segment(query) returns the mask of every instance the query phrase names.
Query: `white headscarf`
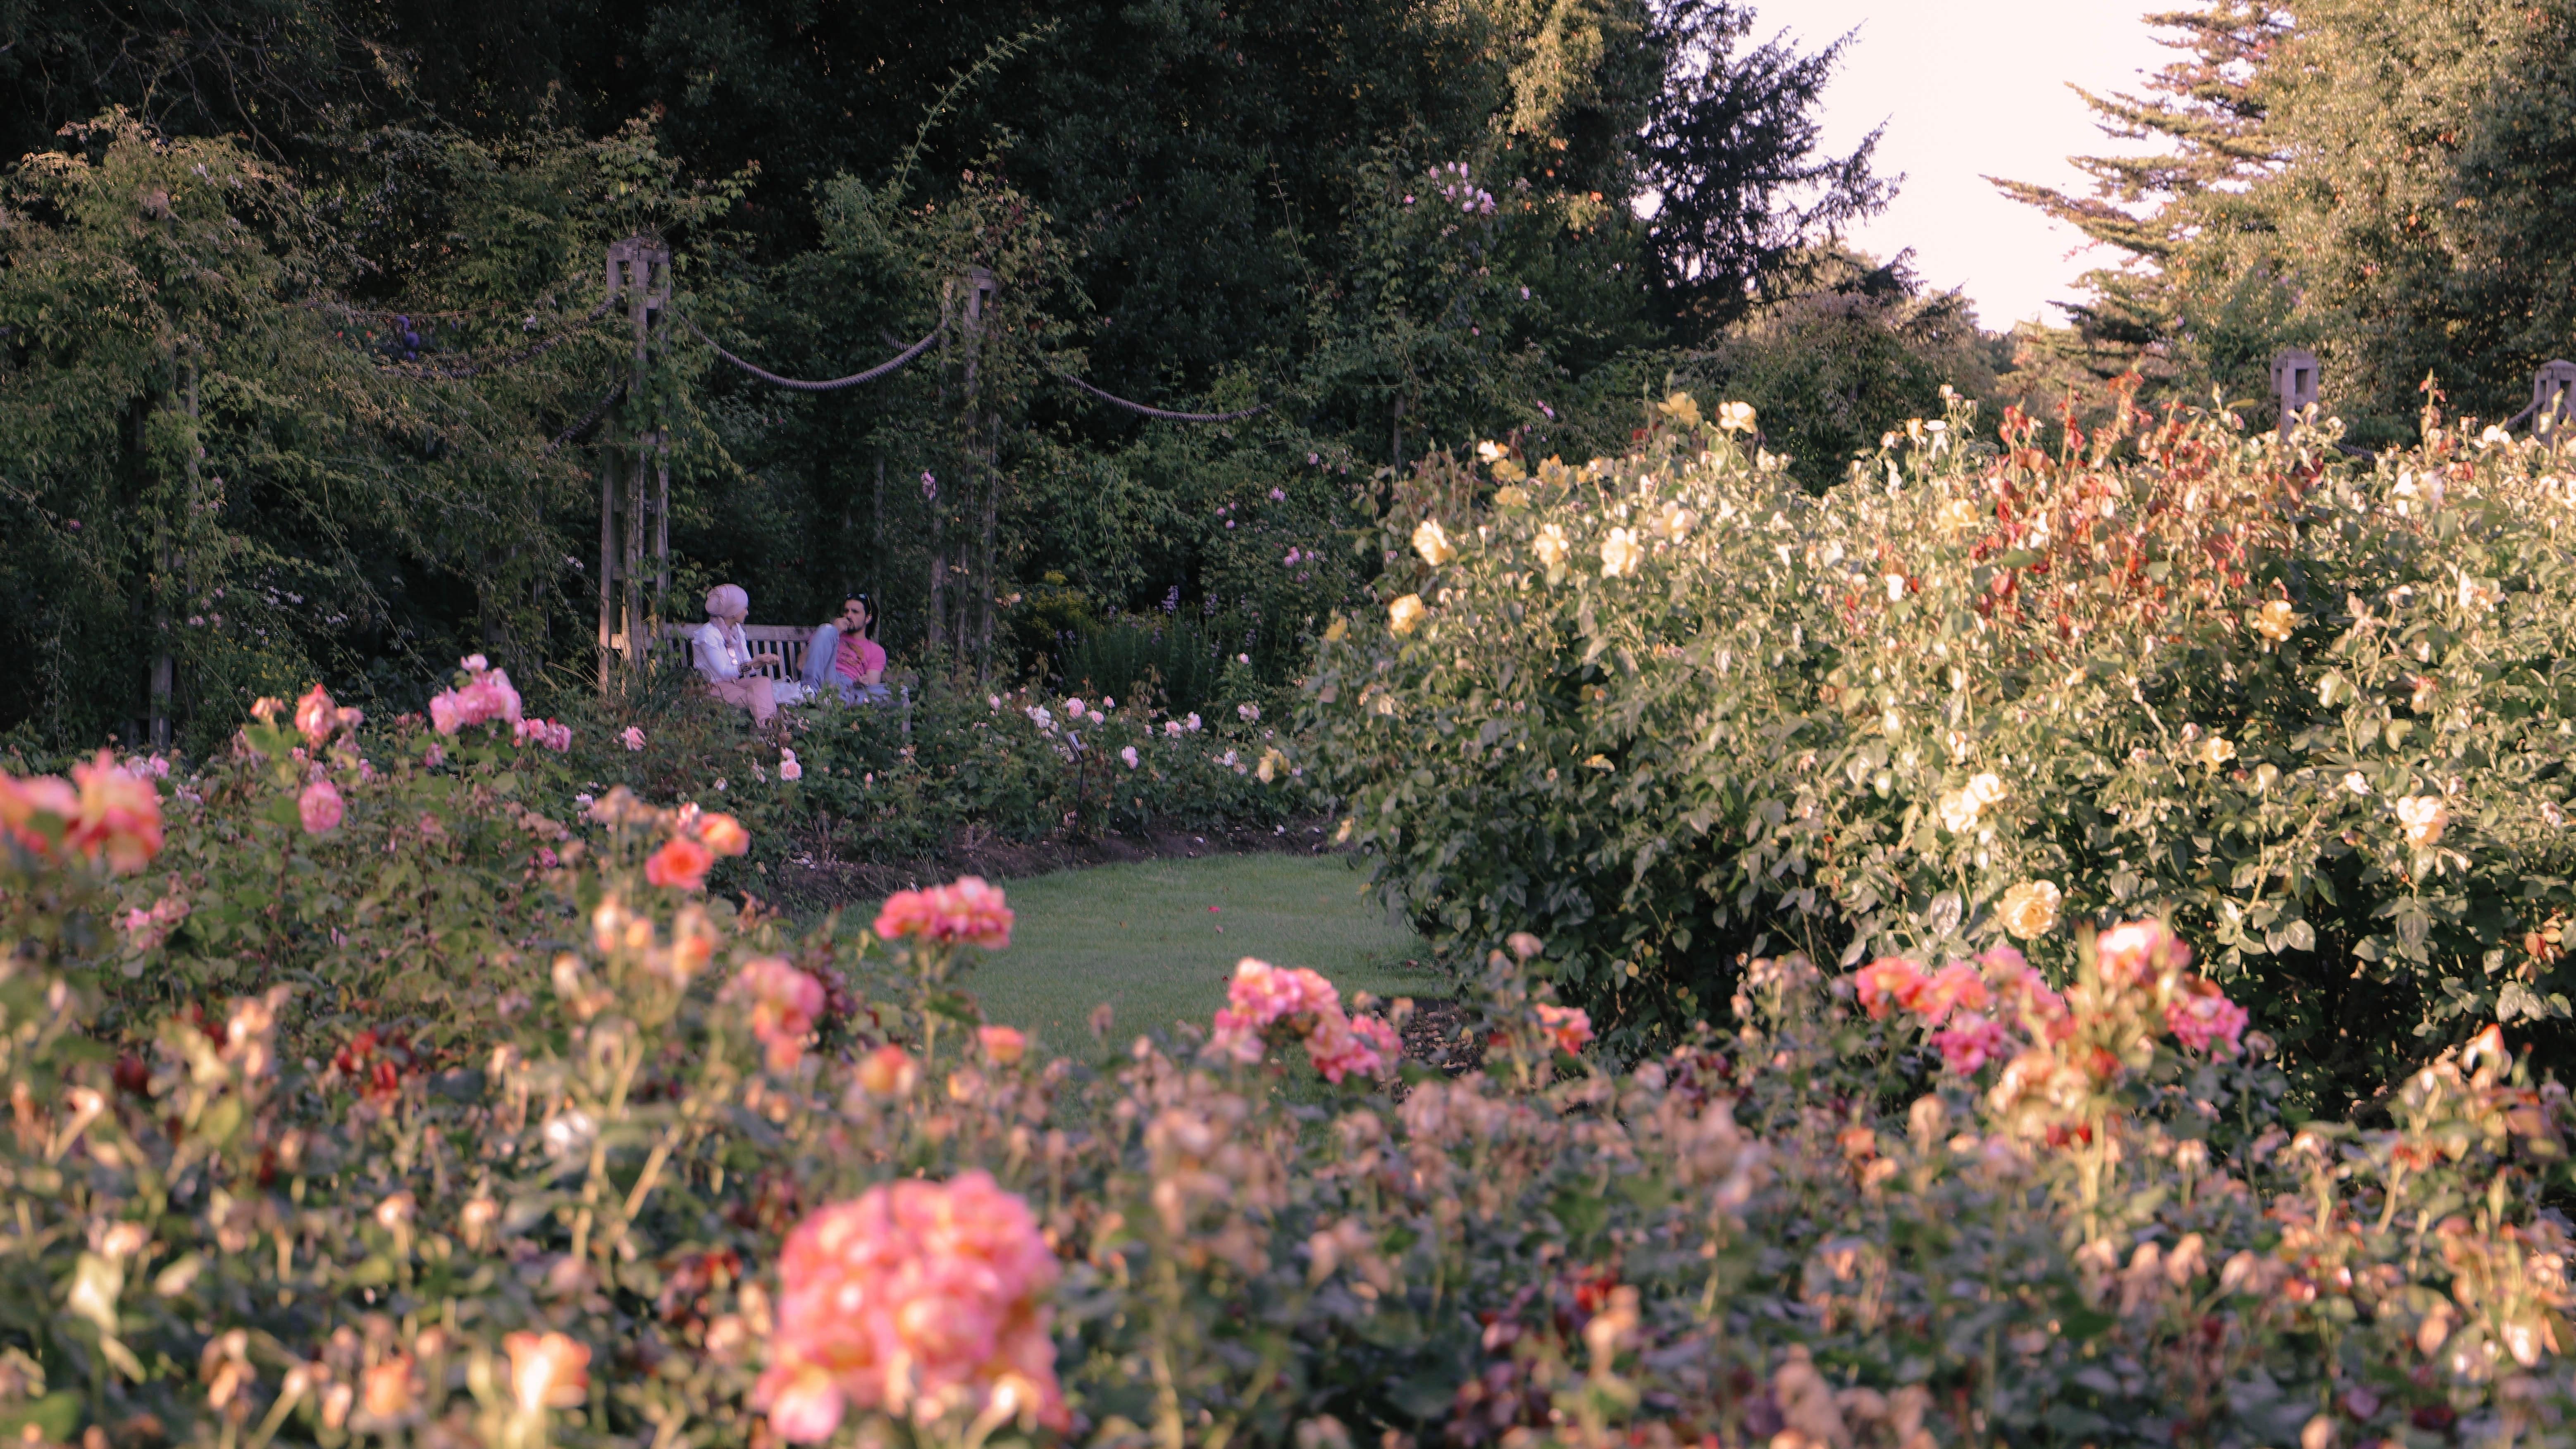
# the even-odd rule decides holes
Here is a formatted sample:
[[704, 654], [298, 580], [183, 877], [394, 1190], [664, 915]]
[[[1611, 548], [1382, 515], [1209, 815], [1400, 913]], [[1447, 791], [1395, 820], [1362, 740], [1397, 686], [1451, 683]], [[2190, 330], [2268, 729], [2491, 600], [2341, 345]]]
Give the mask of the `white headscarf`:
[[708, 592], [705, 598], [705, 609], [709, 619], [724, 618], [738, 619], [748, 613], [748, 594], [741, 587], [729, 583], [716, 586]]

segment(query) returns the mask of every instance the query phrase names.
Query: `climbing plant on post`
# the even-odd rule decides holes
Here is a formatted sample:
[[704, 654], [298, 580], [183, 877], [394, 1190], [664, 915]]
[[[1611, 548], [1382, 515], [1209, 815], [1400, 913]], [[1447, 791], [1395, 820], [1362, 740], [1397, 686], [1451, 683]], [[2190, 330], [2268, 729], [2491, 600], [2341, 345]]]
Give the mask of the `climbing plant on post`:
[[608, 247], [606, 269], [609, 305], [624, 307], [631, 333], [629, 370], [615, 434], [600, 445], [601, 515], [599, 590], [599, 651], [601, 688], [606, 693], [620, 667], [629, 673], [641, 667], [649, 653], [652, 630], [659, 627], [669, 583], [669, 474], [652, 364], [655, 328], [669, 305], [671, 255], [667, 246], [645, 237], [629, 237]]

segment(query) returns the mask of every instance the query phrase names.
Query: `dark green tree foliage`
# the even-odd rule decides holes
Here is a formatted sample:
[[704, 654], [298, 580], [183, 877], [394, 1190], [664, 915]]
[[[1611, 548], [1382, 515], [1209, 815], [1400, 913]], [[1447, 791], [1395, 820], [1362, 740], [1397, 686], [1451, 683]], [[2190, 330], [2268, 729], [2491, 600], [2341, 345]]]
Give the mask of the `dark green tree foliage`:
[[1959, 291], [1926, 294], [1904, 255], [1884, 265], [1837, 245], [1800, 253], [1780, 269], [1782, 279], [1725, 337], [1675, 371], [1673, 385], [1703, 396], [1745, 401], [1757, 408], [1766, 447], [1790, 456], [1792, 473], [1812, 491], [1840, 482], [1856, 458], [1876, 455], [1887, 433], [1903, 430], [1908, 420], [1943, 416], [1945, 387], [1976, 398], [1991, 394], [2000, 363], [1996, 342], [1978, 329], [1972, 307]]
[[[680, 601], [717, 577], [752, 583], [764, 622], [818, 617], [848, 588], [875, 593], [897, 649], [1032, 639], [1028, 581], [1062, 573], [1099, 617], [1185, 606], [1268, 662], [1374, 565], [1349, 545], [1383, 499], [1363, 486], [1376, 469], [1518, 430], [1531, 445], [1575, 449], [1622, 437], [1664, 342], [1705, 336], [1713, 292], [1761, 277], [1787, 242], [1868, 202], [1867, 155], [1818, 161], [1805, 115], [1831, 62], [1773, 45], [1739, 55], [1748, 10], [1653, 0], [1488, 0], [1442, 8], [1366, 0], [1041, 6], [1018, 0], [827, 7], [763, 0], [721, 6], [222, 0], [52, 8], [0, 0], [0, 143], [35, 154], [114, 106], [136, 156], [215, 144], [282, 198], [272, 217], [228, 213], [267, 270], [231, 271], [239, 314], [211, 333], [154, 294], [172, 339], [255, 337], [225, 363], [245, 395], [294, 412], [295, 429], [222, 416], [266, 451], [203, 461], [232, 490], [284, 488], [275, 504], [215, 515], [250, 540], [204, 586], [333, 598], [328, 610], [250, 626], [257, 667], [180, 652], [180, 700], [284, 687], [314, 673], [401, 704], [462, 649], [495, 651], [524, 679], [589, 664], [597, 506], [583, 426], [668, 432]], [[43, 349], [1, 338], [0, 390], [21, 407], [0, 449], [10, 508], [86, 522], [116, 496], [135, 537], [63, 548], [15, 526], [0, 571], [20, 599], [7, 640], [92, 672], [31, 676], [0, 702], [0, 719], [76, 741], [143, 717], [159, 616], [197, 597], [153, 560], [217, 554], [157, 542], [184, 501], [151, 451], [96, 424], [68, 445], [52, 401], [88, 384], [85, 332]], [[617, 319], [590, 325], [606, 243], [639, 230], [670, 240], [681, 260], [677, 309], [762, 365], [803, 377], [844, 375], [951, 318], [943, 348], [885, 382], [836, 394], [784, 394], [720, 367], [678, 329], [654, 339], [656, 393], [597, 412], [624, 367]], [[198, 341], [160, 340], [83, 403], [159, 419], [178, 396]], [[120, 232], [75, 228], [26, 198], [6, 246], [107, 264]], [[1064, 385], [1061, 372], [1165, 408], [1268, 410], [1223, 427], [1149, 422]], [[977, 265], [1000, 276], [999, 313], [975, 346], [955, 326], [955, 279]], [[105, 600], [73, 625], [46, 611], [78, 555]], [[52, 305], [24, 265], [0, 282], [1, 327]], [[1687, 307], [1659, 298], [1677, 277], [1702, 290]]]
[[2109, 135], [2164, 143], [2156, 156], [2077, 159], [2098, 183], [2088, 198], [2006, 181], [2000, 186], [2125, 254], [2124, 264], [2090, 274], [2073, 336], [2042, 341], [2059, 362], [2080, 357], [2099, 371], [2137, 360], [2201, 398], [2214, 386], [2236, 399], [2265, 393], [2268, 357], [2283, 345], [2312, 346], [2325, 362], [2326, 403], [2368, 441], [2410, 436], [2427, 374], [2472, 414], [2502, 418], [2526, 404], [2535, 365], [2576, 349], [2576, 221], [2568, 209], [2576, 157], [2576, 7], [2559, 0], [2538, 4], [2320, 3], [2284, 10], [2240, 0], [2222, 2], [2148, 19], [2176, 31], [2184, 59], [2155, 76], [2145, 96], [2090, 97]]
[[1879, 130], [1842, 158], [1817, 155], [1816, 103], [1850, 37], [1803, 55], [1779, 37], [1736, 55], [1756, 23], [1753, 11], [1716, 0], [1675, 0], [1658, 16], [1656, 46], [1667, 71], [1640, 148], [1643, 186], [1653, 200], [1648, 231], [1664, 315], [1702, 331], [1740, 319], [1756, 302], [1759, 289], [1816, 236], [1882, 209], [1894, 186], [1870, 171]]
[[[290, 691], [320, 674], [387, 705], [408, 705], [459, 651], [486, 648], [530, 662], [565, 655], [588, 631], [556, 640], [588, 596], [570, 539], [597, 522], [582, 458], [555, 440], [592, 403], [615, 340], [584, 322], [599, 296], [595, 240], [649, 224], [681, 232], [721, 200], [670, 192], [671, 167], [640, 130], [593, 143], [557, 136], [504, 153], [463, 143], [418, 148], [365, 201], [302, 190], [278, 168], [229, 141], [164, 137], [114, 114], [65, 138], [76, 149], [31, 155], [0, 188], [0, 618], [7, 649], [38, 664], [0, 683], [0, 717], [64, 741], [98, 740], [150, 716], [152, 660], [170, 658], [171, 716], [230, 721], [248, 696]], [[377, 228], [418, 237], [417, 292], [457, 306], [398, 314], [350, 306], [334, 283], [363, 265], [347, 241]], [[405, 196], [438, 195], [435, 216], [404, 216]]]

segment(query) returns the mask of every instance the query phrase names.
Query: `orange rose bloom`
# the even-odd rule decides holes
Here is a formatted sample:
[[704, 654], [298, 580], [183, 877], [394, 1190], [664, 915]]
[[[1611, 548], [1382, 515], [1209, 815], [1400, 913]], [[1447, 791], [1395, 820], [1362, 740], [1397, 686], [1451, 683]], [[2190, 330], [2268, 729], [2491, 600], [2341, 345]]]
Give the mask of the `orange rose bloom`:
[[580, 1405], [587, 1397], [590, 1347], [559, 1333], [514, 1332], [505, 1336], [503, 1346], [508, 1357], [513, 1394], [522, 1413], [533, 1413], [542, 1408], [566, 1408]]
[[707, 846], [695, 840], [679, 837], [668, 841], [647, 860], [645, 871], [647, 879], [653, 885], [688, 890], [703, 889], [706, 872], [712, 867], [714, 856]]
[[696, 823], [697, 838], [714, 853], [724, 856], [739, 856], [747, 853], [749, 842], [748, 833], [735, 817], [724, 813], [709, 813], [699, 817]]

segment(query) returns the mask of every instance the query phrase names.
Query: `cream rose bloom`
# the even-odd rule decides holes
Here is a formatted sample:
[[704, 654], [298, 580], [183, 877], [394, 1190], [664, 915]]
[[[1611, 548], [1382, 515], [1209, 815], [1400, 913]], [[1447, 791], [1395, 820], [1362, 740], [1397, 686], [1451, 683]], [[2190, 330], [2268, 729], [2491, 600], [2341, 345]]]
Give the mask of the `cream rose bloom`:
[[1389, 620], [1391, 631], [1398, 635], [1408, 635], [1417, 627], [1425, 611], [1425, 606], [1418, 594], [1408, 594], [1393, 601], [1389, 606]]
[[2026, 940], [2037, 938], [2053, 930], [2059, 921], [2063, 892], [2055, 885], [2045, 879], [2016, 884], [2005, 892], [2000, 905], [2000, 918], [2006, 930], [2015, 937]]
[[1556, 524], [1551, 523], [1543, 526], [1533, 542], [1533, 550], [1544, 566], [1552, 570], [1562, 567], [1570, 556], [1572, 546], [1562, 528]]
[[2439, 794], [2404, 797], [2395, 802], [2395, 810], [2409, 844], [2419, 849], [2429, 848], [2440, 840], [2447, 825], [2449, 814], [2446, 801]]
[[1938, 800], [1936, 809], [1944, 827], [1954, 834], [1965, 835], [1976, 829], [1982, 806], [1970, 792], [1963, 790], [1943, 794]]
[[1600, 553], [1604, 578], [1614, 578], [1633, 575], [1643, 560], [1644, 548], [1638, 541], [1634, 530], [1614, 527], [1602, 545]]
[[1445, 564], [1455, 557], [1455, 551], [1437, 520], [1425, 519], [1412, 534], [1412, 544], [1425, 562], [1435, 567]]
[[1749, 404], [1741, 402], [1728, 402], [1720, 405], [1718, 412], [1718, 424], [1723, 430], [1749, 433], [1755, 431], [1756, 419], [1755, 409]]
[[2257, 633], [2274, 642], [2286, 641], [2300, 621], [2289, 601], [2276, 599], [2264, 603], [2252, 618], [2252, 626]]
[[2215, 768], [2235, 758], [2237, 753], [2234, 745], [2223, 737], [2213, 735], [2200, 743], [2194, 751], [2195, 757], [2201, 764]]

